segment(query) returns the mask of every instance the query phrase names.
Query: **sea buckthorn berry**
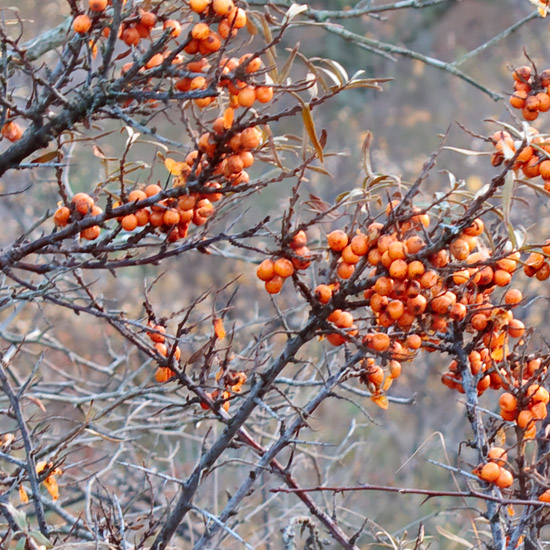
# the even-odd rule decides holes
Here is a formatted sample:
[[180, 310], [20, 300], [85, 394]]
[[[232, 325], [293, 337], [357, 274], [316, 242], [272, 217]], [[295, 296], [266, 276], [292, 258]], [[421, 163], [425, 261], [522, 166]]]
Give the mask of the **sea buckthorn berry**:
[[71, 212], [69, 208], [65, 206], [61, 206], [63, 207], [58, 208], [54, 214], [54, 222], [57, 226], [61, 227], [65, 227], [69, 221]]
[[140, 10], [140, 23], [145, 26], [150, 28], [154, 27], [157, 21], [157, 16], [152, 12]]
[[200, 13], [204, 12], [209, 5], [210, 1], [208, 0], [189, 0], [189, 6], [192, 11], [196, 13]]
[[501, 409], [507, 412], [511, 412], [517, 409], [517, 400], [515, 396], [508, 392], [504, 392], [499, 398], [499, 405]]
[[85, 14], [81, 14], [76, 17], [73, 22], [73, 29], [76, 33], [83, 34], [89, 32], [92, 26], [92, 21], [89, 16]]
[[510, 96], [509, 101], [511, 106], [517, 109], [523, 109], [525, 106], [525, 101], [528, 95], [528, 92], [523, 90], [517, 90]]
[[215, 13], [219, 16], [224, 17], [228, 16], [235, 8], [234, 4], [232, 0], [213, 0], [212, 4], [212, 8]]
[[499, 477], [495, 480], [495, 484], [500, 488], [506, 488], [510, 487], [513, 483], [514, 479], [513, 480], [513, 475], [507, 470], [503, 468], [501, 468]]
[[121, 38], [124, 43], [129, 46], [137, 46], [139, 43], [141, 38], [138, 30], [134, 27], [129, 27], [122, 32]]
[[479, 477], [483, 480], [489, 482], [494, 482], [500, 477], [501, 469], [499, 465], [493, 462], [487, 462], [482, 468], [480, 472]]
[[527, 429], [531, 427], [534, 422], [534, 416], [530, 410], [523, 410], [519, 412], [517, 419], [517, 423], [520, 428]]
[[390, 345], [390, 337], [385, 333], [369, 333], [363, 338], [363, 343], [373, 350], [380, 352], [386, 351]]
[[307, 237], [306, 233], [302, 230], [300, 230], [293, 236], [289, 244], [291, 248], [295, 250], [305, 246], [307, 245]]
[[165, 338], [164, 334], [166, 333], [166, 328], [160, 324], [149, 323], [149, 326], [156, 332], [147, 332], [147, 334], [152, 341], [156, 343], [165, 343]]
[[399, 279], [399, 280], [403, 279], [407, 276], [408, 270], [408, 265], [406, 261], [402, 259], [395, 259], [389, 267], [389, 274], [392, 278]]
[[527, 66], [521, 66], [514, 69], [514, 70], [512, 75], [515, 81], [520, 82], [528, 82], [531, 76], [531, 67]]
[[86, 240], [94, 240], [98, 238], [100, 234], [100, 226], [96, 225], [90, 227], [83, 230], [80, 234], [81, 238], [85, 239]]
[[128, 214], [122, 218], [121, 223], [122, 228], [127, 231], [133, 231], [138, 226], [138, 222], [137, 218], [135, 214]]
[[358, 256], [364, 256], [368, 251], [369, 245], [367, 236], [363, 234], [358, 234], [352, 238], [350, 243], [351, 251]]
[[181, 33], [181, 26], [179, 22], [175, 20], [171, 19], [166, 21], [165, 21], [163, 25], [164, 30], [171, 29], [171, 31], [170, 36], [173, 38], [177, 38]]
[[332, 290], [330, 286], [324, 284], [320, 284], [315, 288], [314, 293], [316, 299], [320, 302], [324, 304], [328, 303], [332, 297]]
[[328, 245], [331, 250], [338, 252], [342, 251], [348, 244], [349, 239], [347, 235], [344, 231], [339, 230], [335, 230], [327, 235]]
[[269, 86], [258, 86], [255, 91], [256, 91], [256, 100], [263, 104], [268, 103], [273, 97], [273, 87]]
[[291, 261], [285, 258], [278, 258], [274, 263], [273, 269], [276, 275], [278, 275], [283, 278], [287, 278], [291, 276], [294, 272], [294, 267]]
[[342, 279], [349, 279], [353, 274], [355, 270], [355, 266], [354, 264], [350, 264], [346, 262], [342, 262], [338, 265], [337, 272], [338, 276]]
[[504, 448], [498, 447], [492, 447], [489, 449], [488, 456], [489, 460], [498, 464], [503, 465], [507, 460], [507, 454]]
[[86, 193], [78, 193], [73, 196], [72, 201], [77, 212], [84, 215], [88, 214], [92, 209], [94, 205], [94, 200]]
[[542, 494], [538, 496], [538, 500], [542, 502], [549, 503], [550, 503], [550, 489], [545, 490]]
[[525, 327], [524, 323], [517, 319], [513, 319], [508, 325], [507, 330], [510, 336], [514, 338], [520, 338], [524, 335], [525, 331]]
[[464, 233], [467, 235], [472, 236], [477, 236], [482, 234], [484, 230], [484, 223], [480, 218], [476, 218], [469, 226], [464, 229]]
[[108, 4], [107, 0], [89, 0], [89, 9], [92, 11], [100, 12], [105, 10]]
[[466, 259], [470, 253], [470, 248], [467, 241], [463, 239], [459, 238], [453, 241], [450, 245], [449, 249], [454, 258], [461, 261]]
[[267, 281], [271, 279], [275, 275], [274, 266], [274, 262], [269, 259], [265, 259], [258, 267], [256, 273], [258, 278], [263, 281]]
[[265, 282], [265, 287], [267, 292], [271, 294], [276, 294], [280, 292], [282, 288], [284, 283], [284, 279], [278, 275], [274, 275], [271, 279]]
[[506, 293], [504, 297], [504, 300], [506, 304], [512, 305], [516, 305], [520, 303], [523, 297], [521, 291], [518, 289], [509, 289]]

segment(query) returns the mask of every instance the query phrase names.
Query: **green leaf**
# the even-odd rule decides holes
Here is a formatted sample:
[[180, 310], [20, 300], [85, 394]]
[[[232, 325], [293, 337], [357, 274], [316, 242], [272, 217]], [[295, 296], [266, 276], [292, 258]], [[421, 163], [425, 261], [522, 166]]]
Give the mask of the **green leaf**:
[[37, 543], [46, 547], [47, 548], [53, 548], [53, 545], [49, 539], [43, 535], [40, 531], [36, 530], [31, 530], [29, 533], [32, 537]]

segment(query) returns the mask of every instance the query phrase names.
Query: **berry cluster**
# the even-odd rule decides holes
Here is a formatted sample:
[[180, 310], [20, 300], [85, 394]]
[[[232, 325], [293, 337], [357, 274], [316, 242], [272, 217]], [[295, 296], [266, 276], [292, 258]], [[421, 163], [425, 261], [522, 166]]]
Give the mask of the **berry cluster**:
[[[148, 336], [154, 343], [154, 347], [157, 353], [163, 357], [171, 357], [176, 363], [181, 357], [181, 351], [177, 344], [174, 348], [166, 346], [166, 336], [165, 338], [166, 329], [163, 325], [157, 324], [150, 320], [149, 325], [151, 330], [146, 332]], [[164, 383], [177, 374], [169, 367], [164, 367], [160, 366], [155, 373], [155, 379], [160, 383]]]
[[[78, 221], [82, 219], [86, 216], [99, 216], [103, 211], [100, 207], [96, 205], [94, 199], [86, 193], [76, 193], [73, 197], [69, 206], [59, 206], [53, 216], [54, 222], [58, 227], [65, 227], [70, 221]], [[80, 237], [87, 240], [94, 240], [98, 238], [100, 234], [100, 225], [94, 225], [85, 229], [80, 233]]]
[[295, 270], [302, 270], [308, 268], [311, 262], [311, 254], [307, 244], [307, 236], [305, 232], [301, 230], [294, 235], [289, 244], [288, 257], [281, 257], [277, 259], [265, 259], [258, 267], [256, 273], [258, 278], [265, 283], [265, 288], [268, 293], [273, 294], [279, 293], [283, 287], [284, 282], [287, 278], [292, 276]]
[[529, 66], [522, 66], [515, 69], [513, 73], [514, 83], [514, 92], [510, 97], [510, 103], [512, 107], [521, 110], [522, 117], [528, 121], [534, 121], [538, 116], [539, 112], [547, 112], [550, 108], [550, 70], [546, 70], [539, 74], [533, 72]]

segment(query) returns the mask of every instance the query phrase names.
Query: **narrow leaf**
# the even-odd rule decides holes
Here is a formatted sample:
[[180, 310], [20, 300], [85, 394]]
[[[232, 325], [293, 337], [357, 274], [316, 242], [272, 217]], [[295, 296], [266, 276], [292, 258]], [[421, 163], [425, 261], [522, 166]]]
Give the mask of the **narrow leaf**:
[[304, 122], [305, 127], [311, 141], [315, 148], [320, 161], [323, 162], [323, 150], [321, 145], [317, 137], [314, 123], [310, 108], [308, 104], [304, 104], [302, 110], [302, 115]]

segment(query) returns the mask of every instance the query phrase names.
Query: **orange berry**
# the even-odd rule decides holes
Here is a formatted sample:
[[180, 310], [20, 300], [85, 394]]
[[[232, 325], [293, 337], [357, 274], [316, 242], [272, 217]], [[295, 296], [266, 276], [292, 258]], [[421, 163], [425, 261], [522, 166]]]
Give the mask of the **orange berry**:
[[154, 13], [146, 11], [140, 10], [140, 23], [145, 26], [150, 28], [154, 27], [157, 21], [157, 17]]
[[318, 301], [324, 304], [328, 303], [332, 297], [332, 290], [330, 286], [324, 284], [320, 284], [315, 288], [314, 293], [315, 296]]
[[168, 29], [172, 29], [170, 35], [173, 38], [177, 38], [181, 33], [181, 26], [179, 22], [171, 19], [164, 22], [163, 26], [164, 30]]
[[196, 13], [200, 13], [204, 12], [209, 5], [210, 1], [208, 0], [189, 0], [189, 6], [192, 11]]
[[506, 488], [510, 487], [513, 483], [513, 475], [507, 470], [501, 467], [499, 477], [495, 480], [495, 484], [500, 488]]
[[501, 469], [499, 465], [493, 462], [488, 462], [483, 466], [479, 475], [482, 480], [489, 482], [496, 482], [500, 475]]
[[138, 222], [137, 218], [135, 214], [130, 214], [125, 216], [124, 216], [121, 221], [121, 225], [124, 230], [129, 231], [133, 231], [138, 226]]
[[280, 292], [282, 288], [284, 283], [284, 279], [278, 275], [274, 275], [271, 279], [265, 282], [265, 288], [268, 293], [272, 294], [276, 294]]
[[166, 333], [166, 329], [165, 327], [161, 325], [150, 323], [151, 328], [156, 331], [154, 332], [147, 332], [147, 334], [151, 339], [153, 342], [158, 343], [163, 343], [165, 342], [165, 338], [164, 334]]
[[257, 276], [260, 280], [265, 281], [272, 279], [275, 274], [274, 267], [274, 262], [269, 259], [265, 259], [258, 267], [256, 271]]
[[219, 16], [224, 17], [229, 15], [235, 8], [234, 4], [232, 0], [213, 0], [212, 4], [212, 8], [215, 13]]
[[87, 14], [83, 14], [76, 17], [73, 22], [73, 30], [80, 34], [86, 33], [91, 30], [92, 24], [92, 20]]
[[525, 327], [524, 323], [517, 319], [513, 319], [508, 325], [507, 330], [509, 334], [512, 338], [520, 338], [524, 335], [525, 331]]
[[507, 412], [511, 412], [517, 409], [517, 400], [515, 396], [508, 392], [504, 392], [499, 398], [499, 405], [501, 409]]
[[155, 378], [157, 382], [161, 383], [165, 383], [166, 382], [175, 375], [174, 371], [168, 367], [161, 367], [159, 368], [158, 368], [155, 374]]
[[519, 412], [517, 419], [517, 423], [519, 427], [525, 429], [529, 429], [534, 421], [534, 416], [530, 410], [523, 410]]
[[256, 93], [256, 98], [259, 102], [264, 104], [270, 102], [273, 97], [273, 87], [269, 86], [258, 86], [255, 91]]
[[406, 261], [402, 259], [395, 259], [391, 264], [388, 271], [390, 276], [395, 279], [399, 279], [399, 280], [403, 279], [407, 276], [408, 270], [408, 265]]
[[488, 456], [489, 460], [497, 463], [498, 464], [503, 465], [507, 460], [507, 453], [503, 448], [499, 447], [491, 447], [488, 452]]
[[122, 32], [121, 38], [124, 43], [129, 46], [136, 46], [139, 44], [141, 37], [139, 32], [137, 28], [133, 27], [129, 27]]
[[338, 276], [343, 279], [349, 279], [353, 274], [355, 270], [355, 265], [353, 264], [349, 264], [346, 262], [342, 262], [338, 265], [337, 272]]
[[107, 0], [89, 0], [89, 9], [93, 11], [99, 12], [105, 10], [108, 4]]
[[191, 31], [191, 36], [196, 39], [199, 40], [204, 40], [208, 37], [210, 33], [210, 29], [208, 25], [205, 23], [197, 23], [193, 28]]
[[381, 352], [385, 351], [389, 348], [390, 344], [390, 340], [389, 336], [385, 333], [370, 333], [365, 336], [363, 341], [368, 347], [376, 351]]
[[550, 489], [548, 489], [542, 493], [538, 498], [539, 501], [547, 503], [550, 503]]
[[368, 251], [369, 245], [367, 236], [363, 234], [358, 234], [353, 237], [350, 243], [351, 251], [358, 256], [364, 256]]
[[285, 258], [278, 258], [274, 263], [273, 269], [276, 275], [278, 275], [283, 278], [287, 278], [291, 276], [294, 272], [294, 267], [291, 261]]
[[520, 303], [523, 297], [521, 291], [518, 289], [509, 289], [506, 293], [504, 297], [504, 300], [506, 304], [512, 305], [516, 305]]
[[162, 189], [159, 185], [155, 184], [149, 184], [144, 190], [145, 193], [147, 197], [150, 197], [155, 195], [161, 192], [163, 190]]
[[54, 214], [54, 222], [57, 226], [61, 227], [65, 227], [69, 220], [71, 212], [69, 208], [65, 206], [61, 206], [63, 207], [58, 208]]
[[256, 99], [256, 92], [253, 86], [246, 86], [239, 91], [237, 95], [237, 99], [240, 106], [247, 108], [252, 107]]
[[476, 218], [470, 225], [464, 229], [464, 233], [467, 235], [472, 236], [477, 236], [483, 233], [484, 229], [484, 223], [480, 218]]
[[348, 237], [346, 233], [340, 230], [334, 230], [327, 236], [328, 244], [329, 248], [334, 251], [342, 251], [348, 244]]
[[92, 209], [94, 205], [94, 200], [86, 193], [76, 193], [73, 197], [71, 202], [74, 204], [76, 210], [81, 214], [85, 215], [89, 213]]
[[94, 240], [98, 238], [100, 234], [100, 226], [96, 225], [90, 227], [83, 230], [80, 234], [81, 238], [88, 240]]

